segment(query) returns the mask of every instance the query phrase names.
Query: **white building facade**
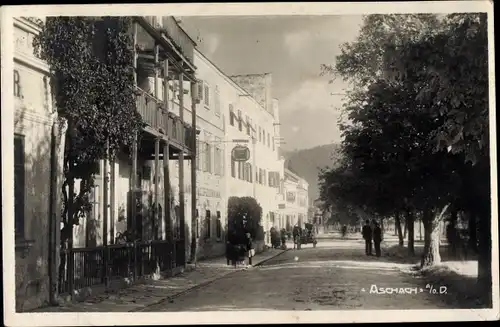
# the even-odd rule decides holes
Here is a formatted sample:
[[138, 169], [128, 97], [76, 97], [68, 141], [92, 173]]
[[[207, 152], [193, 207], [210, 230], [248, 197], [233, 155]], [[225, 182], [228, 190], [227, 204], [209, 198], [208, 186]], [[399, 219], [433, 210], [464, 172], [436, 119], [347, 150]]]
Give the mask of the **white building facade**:
[[285, 168], [284, 171], [284, 195], [280, 204], [280, 211], [281, 219], [279, 228], [284, 228], [290, 231], [293, 226], [297, 224], [303, 228], [308, 219], [308, 212], [309, 208], [308, 205], [309, 201], [308, 196], [308, 183], [302, 178], [290, 170]]
[[[263, 209], [262, 225], [267, 236], [270, 229], [277, 218], [280, 189], [280, 182], [282, 178], [283, 162], [278, 156], [279, 126], [278, 100], [269, 98], [270, 88], [269, 82], [260, 89], [251, 87], [252, 83], [258, 84], [260, 80], [270, 81], [270, 75], [248, 75], [246, 82], [239, 77], [230, 77], [225, 74], [202, 54], [196, 50], [195, 55], [195, 64], [197, 68], [197, 75], [200, 81], [200, 90], [203, 94], [202, 101], [198, 106], [199, 124], [198, 129], [202, 130], [199, 136], [198, 156], [202, 166], [206, 164], [209, 149], [214, 161], [214, 168], [219, 166], [220, 173], [216, 179], [207, 177], [206, 181], [207, 187], [212, 187], [216, 184], [222, 187], [220, 202], [221, 213], [219, 218], [223, 233], [227, 230], [227, 204], [229, 197], [234, 196], [242, 197], [247, 196], [254, 197]], [[250, 151], [250, 159], [246, 162], [237, 162], [232, 160], [232, 149], [237, 145], [247, 146]], [[257, 101], [259, 93], [267, 94], [269, 101]], [[198, 179], [202, 182], [202, 171]], [[203, 206], [205, 202], [200, 199], [200, 205]], [[255, 92], [251, 93], [245, 89], [250, 89]], [[199, 189], [203, 186], [198, 184]]]

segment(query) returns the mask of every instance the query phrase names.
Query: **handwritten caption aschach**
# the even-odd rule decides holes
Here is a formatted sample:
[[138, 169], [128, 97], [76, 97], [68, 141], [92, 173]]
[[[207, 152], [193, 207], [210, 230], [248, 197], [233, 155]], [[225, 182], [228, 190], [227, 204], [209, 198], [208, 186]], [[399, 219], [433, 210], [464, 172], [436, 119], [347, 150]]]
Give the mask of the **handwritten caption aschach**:
[[441, 286], [435, 287], [434, 285], [428, 284], [424, 288], [418, 287], [380, 287], [373, 283], [368, 290], [364, 288], [361, 289], [361, 292], [367, 292], [370, 294], [377, 294], [381, 295], [384, 294], [396, 294], [411, 295], [423, 293], [426, 293], [434, 295], [443, 295], [448, 293], [447, 286]]

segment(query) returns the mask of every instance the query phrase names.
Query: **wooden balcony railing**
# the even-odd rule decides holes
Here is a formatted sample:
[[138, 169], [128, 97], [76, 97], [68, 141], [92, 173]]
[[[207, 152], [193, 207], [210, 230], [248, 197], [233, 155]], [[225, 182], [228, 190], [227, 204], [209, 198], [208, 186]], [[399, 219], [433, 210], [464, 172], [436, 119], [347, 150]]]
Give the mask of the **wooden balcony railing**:
[[162, 134], [167, 135], [168, 132], [169, 139], [178, 145], [184, 146], [189, 149], [192, 147], [194, 134], [191, 126], [187, 122], [182, 123], [179, 117], [172, 112], [168, 112], [168, 116], [163, 107], [164, 105], [162, 101], [151, 95], [139, 88], [137, 88], [137, 109], [145, 123], [150, 127]]
[[155, 28], [162, 31], [173, 43], [177, 48], [185, 57], [192, 65], [194, 62], [194, 49], [196, 45], [195, 43], [183, 29], [178, 24], [174, 17], [170, 16], [145, 16], [146, 21]]

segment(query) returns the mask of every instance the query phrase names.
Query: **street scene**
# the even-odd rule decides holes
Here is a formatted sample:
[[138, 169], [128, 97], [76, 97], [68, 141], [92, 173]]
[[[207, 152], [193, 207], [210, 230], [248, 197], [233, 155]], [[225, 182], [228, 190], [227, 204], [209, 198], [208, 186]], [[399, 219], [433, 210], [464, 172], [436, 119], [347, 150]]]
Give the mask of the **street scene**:
[[496, 234], [492, 233], [492, 193], [490, 151], [490, 84], [488, 40], [488, 13], [455, 13], [271, 16], [43, 16], [13, 16], [13, 142], [2, 140], [2, 149], [14, 155], [6, 162], [13, 177], [13, 197], [11, 221], [4, 223], [15, 235], [15, 266], [12, 271], [15, 294], [11, 309], [19, 313], [94, 312], [149, 312], [482, 309], [493, 309], [499, 273], [495, 272]]

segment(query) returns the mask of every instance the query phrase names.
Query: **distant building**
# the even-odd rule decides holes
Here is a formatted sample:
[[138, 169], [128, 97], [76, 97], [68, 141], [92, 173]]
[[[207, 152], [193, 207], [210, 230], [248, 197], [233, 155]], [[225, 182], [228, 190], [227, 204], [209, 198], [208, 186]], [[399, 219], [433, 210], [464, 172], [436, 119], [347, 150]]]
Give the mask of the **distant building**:
[[308, 196], [308, 183], [296, 173], [285, 167], [284, 174], [284, 195], [282, 199], [282, 203], [280, 205], [280, 211], [282, 219], [278, 227], [290, 230], [296, 224], [303, 227], [306, 222], [308, 222], [309, 201]]

